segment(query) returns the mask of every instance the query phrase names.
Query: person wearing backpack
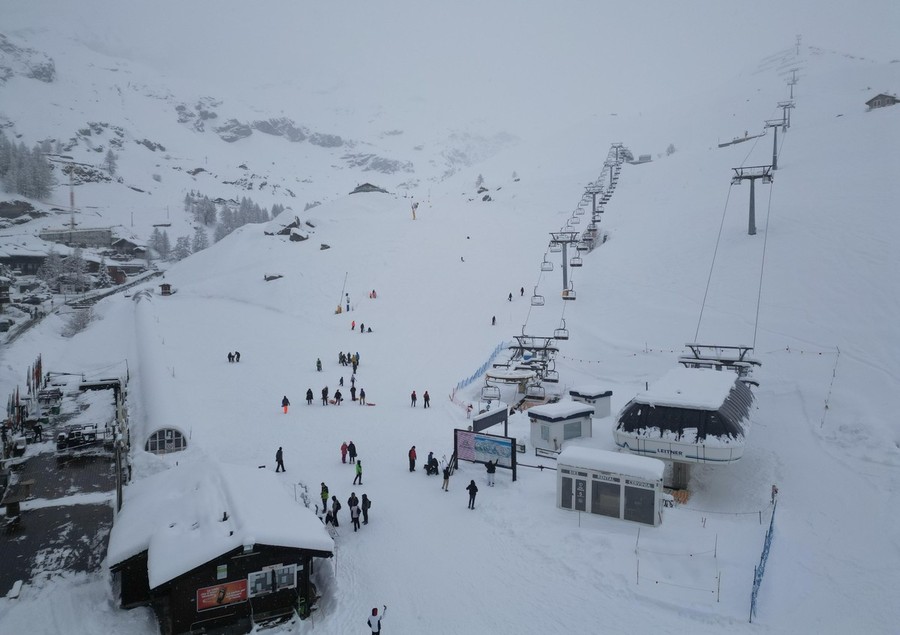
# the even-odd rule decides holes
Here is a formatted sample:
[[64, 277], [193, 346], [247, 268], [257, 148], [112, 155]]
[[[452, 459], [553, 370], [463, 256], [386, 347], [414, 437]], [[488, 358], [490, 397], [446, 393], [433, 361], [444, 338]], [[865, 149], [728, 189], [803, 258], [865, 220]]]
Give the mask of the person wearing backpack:
[[364, 525], [368, 524], [368, 511], [371, 506], [371, 501], [366, 494], [362, 494], [362, 500], [361, 507], [363, 518], [363, 523]]
[[337, 496], [332, 496], [332, 510], [334, 526], [337, 527], [339, 526], [338, 513], [341, 508], [341, 504], [336, 497]]

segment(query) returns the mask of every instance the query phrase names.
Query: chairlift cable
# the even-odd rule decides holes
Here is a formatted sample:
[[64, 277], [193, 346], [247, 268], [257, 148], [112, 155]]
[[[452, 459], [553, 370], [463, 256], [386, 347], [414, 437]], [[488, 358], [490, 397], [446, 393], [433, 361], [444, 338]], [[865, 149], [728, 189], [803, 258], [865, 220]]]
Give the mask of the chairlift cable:
[[758, 287], [758, 293], [756, 307], [756, 312], [754, 326], [753, 342], [752, 345], [755, 350], [758, 330], [760, 308], [766, 255], [769, 221], [771, 212], [772, 195], [774, 184], [770, 184], [766, 218], [766, 226], [764, 234], [763, 243], [762, 256], [760, 264], [760, 269]]
[[720, 226], [709, 271], [706, 287], [701, 305], [700, 312], [694, 338], [694, 342], [698, 341], [699, 333], [706, 302], [708, 295], [712, 276], [721, 239], [728, 203], [733, 184], [729, 186], [725, 202], [721, 219]]

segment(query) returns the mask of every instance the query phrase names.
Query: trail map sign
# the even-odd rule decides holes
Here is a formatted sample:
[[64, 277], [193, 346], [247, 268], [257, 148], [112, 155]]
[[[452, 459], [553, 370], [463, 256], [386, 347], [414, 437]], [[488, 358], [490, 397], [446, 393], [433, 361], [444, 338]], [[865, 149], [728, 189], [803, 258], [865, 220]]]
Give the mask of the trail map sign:
[[513, 481], [516, 481], [516, 438], [472, 432], [466, 430], [454, 429], [454, 446], [457, 460], [465, 460], [485, 464], [489, 462], [496, 462], [497, 466], [511, 469], [513, 474]]

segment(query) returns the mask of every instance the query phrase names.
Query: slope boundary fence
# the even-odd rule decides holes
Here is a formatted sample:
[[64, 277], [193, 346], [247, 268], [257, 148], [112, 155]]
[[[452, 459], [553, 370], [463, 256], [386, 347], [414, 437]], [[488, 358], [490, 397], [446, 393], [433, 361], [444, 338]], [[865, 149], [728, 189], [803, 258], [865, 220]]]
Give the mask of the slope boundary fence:
[[501, 341], [491, 353], [488, 358], [475, 372], [465, 379], [458, 382], [451, 394], [451, 401], [459, 405], [463, 405], [455, 399], [457, 391], [470, 385], [480, 378], [490, 367], [499, 354], [510, 346], [511, 342]]
[[752, 587], [749, 622], [752, 622], [757, 610], [758, 600], [758, 593], [764, 574], [773, 538], [775, 513], [777, 506], [777, 500], [773, 506], [770, 524], [766, 534], [759, 564], [754, 569], [754, 578]]

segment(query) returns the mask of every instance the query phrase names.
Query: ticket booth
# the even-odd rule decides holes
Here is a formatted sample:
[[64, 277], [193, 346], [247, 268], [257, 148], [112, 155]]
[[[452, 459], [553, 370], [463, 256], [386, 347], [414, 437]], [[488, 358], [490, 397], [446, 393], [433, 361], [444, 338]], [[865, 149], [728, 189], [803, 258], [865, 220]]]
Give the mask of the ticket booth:
[[664, 462], [658, 459], [583, 447], [567, 447], [558, 456], [557, 481], [557, 506], [563, 509], [591, 513], [654, 526], [661, 522]]

